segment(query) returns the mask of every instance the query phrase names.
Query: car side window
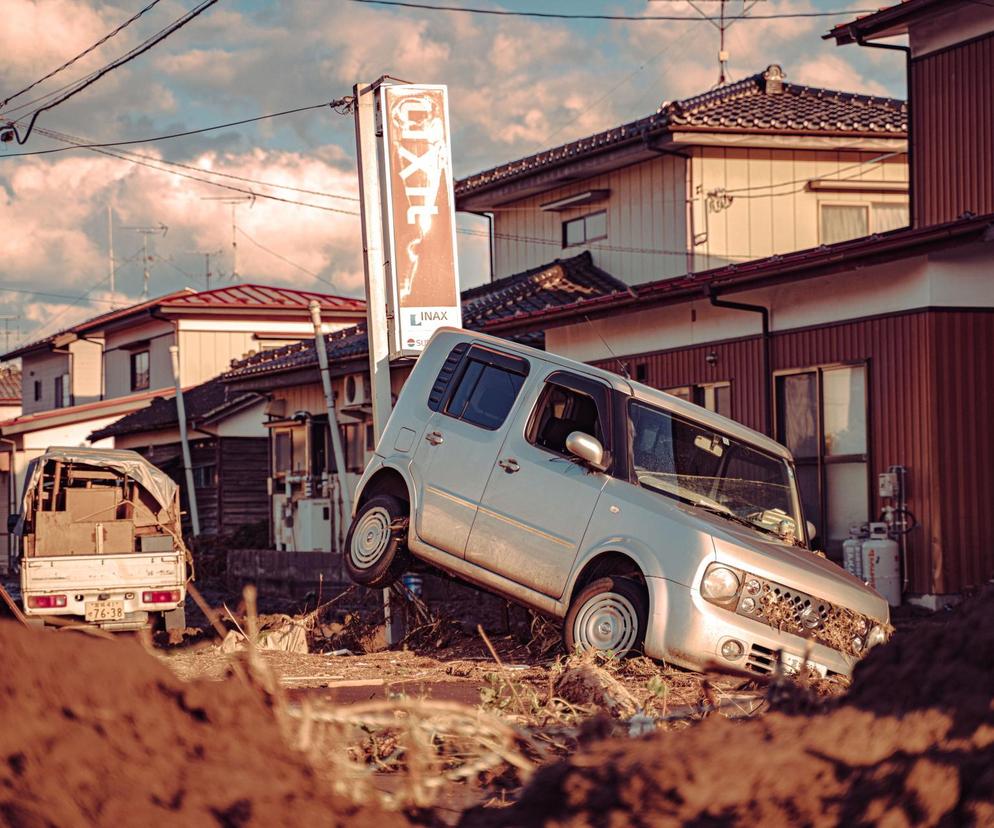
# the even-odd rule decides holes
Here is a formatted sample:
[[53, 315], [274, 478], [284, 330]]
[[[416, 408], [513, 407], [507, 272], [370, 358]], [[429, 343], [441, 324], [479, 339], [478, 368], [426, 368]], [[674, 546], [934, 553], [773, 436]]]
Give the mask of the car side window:
[[533, 417], [532, 426], [529, 430], [529, 441], [537, 446], [565, 456], [570, 454], [566, 448], [566, 440], [570, 433], [577, 431], [593, 436], [603, 444], [604, 436], [596, 403], [591, 396], [573, 389], [550, 383], [546, 386]]
[[506, 370], [498, 366], [469, 358], [466, 363], [463, 371], [445, 409], [445, 414], [489, 430], [496, 430], [503, 424], [525, 380], [521, 374]]

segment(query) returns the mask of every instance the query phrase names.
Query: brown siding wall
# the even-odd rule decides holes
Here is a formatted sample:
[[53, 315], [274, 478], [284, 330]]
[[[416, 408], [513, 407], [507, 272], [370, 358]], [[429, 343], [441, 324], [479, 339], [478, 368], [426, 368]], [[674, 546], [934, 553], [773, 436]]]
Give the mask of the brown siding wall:
[[219, 465], [218, 496], [221, 505], [220, 534], [228, 535], [243, 527], [264, 522], [268, 523], [270, 511], [270, 500], [267, 490], [267, 480], [269, 473], [269, 438], [221, 438], [219, 451], [220, 459]]
[[967, 210], [979, 215], [994, 211], [994, 38], [993, 34], [912, 61], [910, 84], [912, 103], [914, 206], [916, 224], [921, 226], [954, 220]]
[[[778, 371], [849, 362], [867, 362], [872, 512], [880, 510], [874, 476], [896, 463], [909, 468], [909, 507], [922, 525], [908, 536], [909, 590], [913, 593], [954, 593], [987, 580], [994, 572], [994, 522], [982, 518], [994, 502], [994, 444], [990, 413], [994, 408], [994, 361], [989, 357], [994, 336], [994, 312], [922, 311], [773, 334], [772, 369]], [[637, 365], [646, 364], [648, 384], [661, 388], [731, 380], [732, 416], [750, 427], [762, 429], [761, 341], [756, 337], [657, 353], [623, 357], [634, 377]], [[614, 360], [597, 363], [608, 370], [618, 370]], [[712, 366], [705, 359], [710, 352], [718, 357]]]

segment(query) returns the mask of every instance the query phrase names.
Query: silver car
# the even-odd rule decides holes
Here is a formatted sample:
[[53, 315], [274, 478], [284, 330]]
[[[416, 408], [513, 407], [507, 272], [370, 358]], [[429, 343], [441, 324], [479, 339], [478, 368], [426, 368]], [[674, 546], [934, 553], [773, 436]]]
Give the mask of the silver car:
[[599, 369], [496, 338], [449, 328], [437, 332], [416, 364], [357, 489], [355, 512], [346, 543], [346, 568], [354, 581], [373, 588], [388, 585], [410, 565], [411, 555], [464, 580], [562, 621], [567, 648], [636, 652], [698, 670], [718, 663], [764, 675], [779, 662], [793, 670], [805, 663], [818, 672], [848, 674], [865, 651], [886, 638], [890, 618], [886, 600], [808, 546], [813, 529], [803, 519], [792, 458], [786, 447], [733, 421], [659, 391]]

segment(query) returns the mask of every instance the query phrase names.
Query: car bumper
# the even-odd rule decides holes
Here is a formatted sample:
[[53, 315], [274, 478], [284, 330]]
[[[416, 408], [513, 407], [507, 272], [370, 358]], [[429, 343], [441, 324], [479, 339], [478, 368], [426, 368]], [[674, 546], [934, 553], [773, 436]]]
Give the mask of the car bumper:
[[[806, 661], [813, 669], [850, 676], [857, 659], [799, 636], [779, 631], [764, 624], [712, 605], [703, 599], [698, 590], [661, 578], [646, 578], [650, 596], [650, 616], [645, 645], [646, 655], [693, 669], [705, 669], [714, 664], [760, 674], [771, 674], [780, 652], [787, 668], [795, 667]], [[743, 655], [731, 660], [722, 655], [722, 646], [729, 638], [742, 643]]]

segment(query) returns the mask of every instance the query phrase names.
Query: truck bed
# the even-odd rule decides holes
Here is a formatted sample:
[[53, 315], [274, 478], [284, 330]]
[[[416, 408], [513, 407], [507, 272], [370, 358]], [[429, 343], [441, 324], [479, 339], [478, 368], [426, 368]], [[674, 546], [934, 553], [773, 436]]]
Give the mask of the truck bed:
[[162, 585], [183, 585], [185, 581], [185, 566], [183, 553], [177, 552], [137, 553], [24, 558], [21, 562], [22, 572], [22, 589], [26, 592], [63, 590], [83, 592], [96, 589], [103, 592], [122, 587], [149, 588]]

